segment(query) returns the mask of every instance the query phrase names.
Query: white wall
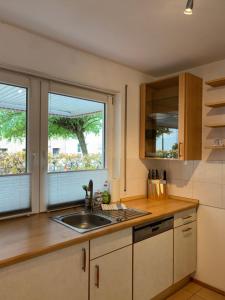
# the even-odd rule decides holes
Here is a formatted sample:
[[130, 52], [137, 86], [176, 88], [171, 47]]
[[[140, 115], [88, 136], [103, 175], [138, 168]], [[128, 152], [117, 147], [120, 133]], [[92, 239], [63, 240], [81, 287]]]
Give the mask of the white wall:
[[[203, 161], [191, 161], [187, 162], [171, 161], [148, 162], [149, 167], [167, 168], [169, 181], [168, 188], [170, 194], [186, 197], [200, 199], [200, 206], [198, 214], [198, 262], [196, 278], [208, 284], [225, 291], [225, 150], [215, 151], [205, 149], [205, 145], [211, 144], [215, 138], [221, 137], [225, 137], [225, 129], [210, 129], [204, 127], [205, 122], [224, 120], [225, 112], [225, 108], [216, 109], [212, 110], [204, 106], [205, 101], [216, 101], [221, 99], [225, 99], [225, 88], [212, 89], [204, 84], [203, 91], [203, 146], [202, 150], [203, 156]], [[203, 78], [204, 81], [221, 77], [225, 77], [225, 60], [217, 62], [190, 70], [190, 72]]]
[[[0, 38], [1, 42], [0, 53], [0, 64], [23, 68], [46, 74], [66, 80], [78, 82], [82, 84], [89, 85], [100, 88], [114, 90], [120, 92], [118, 100], [120, 102], [118, 111], [123, 116], [124, 85], [128, 84], [128, 145], [128, 173], [127, 192], [123, 193], [123, 178], [121, 181], [121, 196], [129, 196], [143, 194], [145, 193], [145, 188], [146, 168], [139, 159], [139, 87], [140, 83], [151, 80], [150, 76], [126, 67], [84, 52], [70, 48], [55, 42], [38, 36], [14, 27], [0, 23]], [[115, 125], [120, 128], [122, 139], [121, 145], [117, 144], [117, 155], [123, 152], [123, 126]], [[123, 163], [121, 163], [121, 173], [123, 176]]]

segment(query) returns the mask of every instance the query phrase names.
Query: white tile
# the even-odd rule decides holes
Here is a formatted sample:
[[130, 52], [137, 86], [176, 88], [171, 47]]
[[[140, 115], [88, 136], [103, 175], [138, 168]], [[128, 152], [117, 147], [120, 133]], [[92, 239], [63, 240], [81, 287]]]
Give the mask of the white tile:
[[191, 181], [183, 180], [169, 180], [168, 183], [168, 191], [169, 195], [171, 195], [183, 197], [192, 198], [192, 183]]
[[193, 197], [194, 199], [198, 199], [200, 202], [200, 204], [207, 205], [215, 207], [221, 207], [222, 205], [222, 186], [223, 185], [214, 183], [198, 182], [193, 182]]
[[163, 169], [168, 170], [169, 165], [169, 161], [168, 160], [160, 159], [150, 159], [145, 162], [145, 163], [149, 170], [150, 169], [159, 169], [157, 170]]
[[146, 195], [147, 191], [147, 185], [146, 178], [141, 178], [143, 179], [129, 179], [127, 183], [127, 191], [125, 195], [123, 196], [133, 196], [142, 195]]
[[148, 170], [146, 166], [142, 163], [142, 161], [135, 159], [127, 159], [127, 178], [136, 179], [140, 179], [145, 178], [145, 180], [147, 180]]
[[215, 183], [219, 184], [220, 182], [222, 185], [222, 177], [223, 163], [220, 161], [207, 162], [205, 161], [195, 161], [194, 163], [194, 167], [192, 179], [195, 182], [200, 182]]
[[176, 179], [183, 180], [189, 180], [192, 178], [194, 163], [193, 161], [169, 161], [168, 176], [169, 179], [172, 180], [178, 180]]

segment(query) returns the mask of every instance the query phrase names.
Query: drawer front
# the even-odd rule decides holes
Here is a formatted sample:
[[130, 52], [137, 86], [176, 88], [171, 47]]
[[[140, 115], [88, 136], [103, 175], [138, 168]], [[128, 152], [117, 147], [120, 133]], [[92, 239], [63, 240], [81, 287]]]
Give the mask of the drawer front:
[[197, 216], [196, 215], [196, 209], [194, 208], [192, 209], [186, 210], [175, 214], [174, 219], [174, 228], [190, 223], [194, 221], [196, 221]]
[[104, 255], [113, 251], [124, 247], [132, 244], [132, 228], [128, 228], [114, 233], [108, 234], [104, 236], [94, 239], [90, 241], [90, 259], [93, 259], [100, 256]]

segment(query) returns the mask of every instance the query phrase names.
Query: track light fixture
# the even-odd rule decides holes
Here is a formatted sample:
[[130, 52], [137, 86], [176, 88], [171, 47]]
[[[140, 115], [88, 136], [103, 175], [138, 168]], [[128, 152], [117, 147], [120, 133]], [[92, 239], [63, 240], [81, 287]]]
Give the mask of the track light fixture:
[[186, 6], [185, 11], [184, 9], [184, 14], [188, 15], [192, 15], [193, 5], [193, 0], [188, 0]]

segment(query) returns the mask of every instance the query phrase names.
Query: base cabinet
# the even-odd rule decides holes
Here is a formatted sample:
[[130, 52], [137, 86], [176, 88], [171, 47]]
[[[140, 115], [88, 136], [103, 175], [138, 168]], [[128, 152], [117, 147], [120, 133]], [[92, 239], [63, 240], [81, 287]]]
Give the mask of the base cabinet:
[[130, 245], [95, 259], [90, 262], [90, 300], [132, 300], [132, 246]]
[[88, 300], [88, 258], [89, 249], [88, 242], [77, 245], [60, 250], [23, 262], [7, 267], [0, 269], [0, 300], [60, 300], [64, 299], [69, 300]]
[[196, 221], [188, 224], [178, 227], [174, 229], [174, 283], [175, 283], [184, 278], [192, 273], [196, 270], [197, 256], [197, 230]]
[[134, 244], [134, 248], [133, 285], [133, 300], [150, 300], [173, 284], [173, 230], [170, 230], [155, 236], [147, 239]]

